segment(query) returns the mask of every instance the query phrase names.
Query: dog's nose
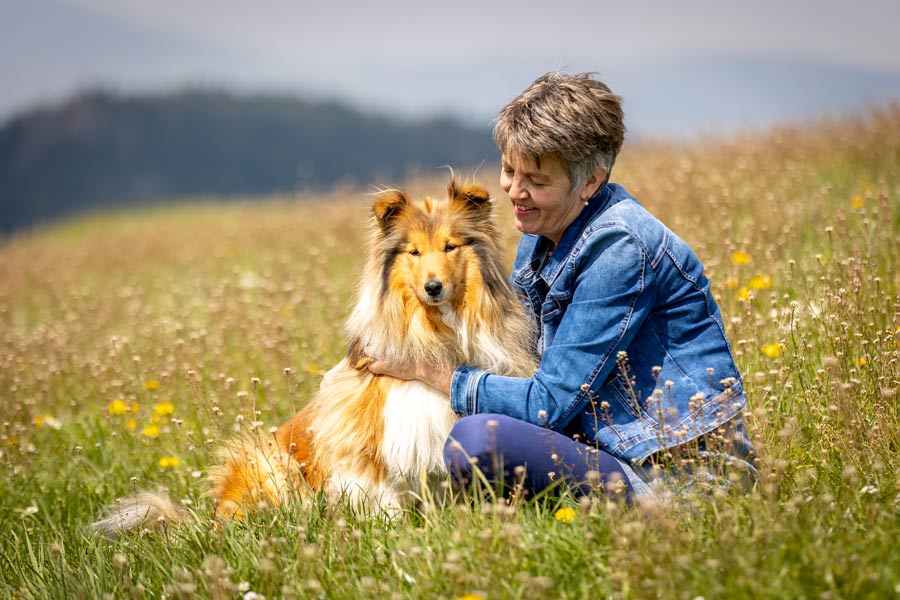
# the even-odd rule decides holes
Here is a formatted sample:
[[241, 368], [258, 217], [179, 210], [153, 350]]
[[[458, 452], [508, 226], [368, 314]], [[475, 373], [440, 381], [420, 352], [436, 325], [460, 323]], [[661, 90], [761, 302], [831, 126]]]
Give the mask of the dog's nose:
[[441, 281], [436, 279], [430, 279], [425, 282], [424, 288], [428, 295], [434, 297], [438, 296], [441, 292], [443, 286]]

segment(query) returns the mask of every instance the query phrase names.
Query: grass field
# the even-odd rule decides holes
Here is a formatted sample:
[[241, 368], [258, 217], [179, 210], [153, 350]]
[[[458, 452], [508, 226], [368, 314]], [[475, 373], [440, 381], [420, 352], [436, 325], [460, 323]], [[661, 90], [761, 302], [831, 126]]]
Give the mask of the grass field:
[[[392, 522], [358, 519], [345, 507], [330, 511], [321, 504], [258, 513], [250, 523], [212, 527], [204, 479], [216, 447], [236, 431], [276, 426], [303, 404], [345, 348], [341, 329], [360, 269], [370, 197], [342, 191], [326, 197], [236, 204], [199, 203], [67, 221], [0, 243], [0, 499], [0, 597], [27, 598], [308, 598], [900, 598], [900, 221], [900, 105], [894, 104], [855, 117], [727, 139], [678, 145], [646, 143], [625, 149], [614, 176], [695, 249], [706, 264], [749, 394], [748, 425], [760, 456], [761, 478], [752, 494], [697, 497], [656, 509], [552, 499], [510, 506], [489, 496]], [[136, 534], [114, 542], [92, 538], [86, 527], [108, 502], [137, 490], [166, 488], [195, 511], [202, 524]], [[496, 193], [511, 252], [517, 237], [493, 171], [478, 174]], [[410, 183], [410, 188], [443, 194], [443, 181]]]

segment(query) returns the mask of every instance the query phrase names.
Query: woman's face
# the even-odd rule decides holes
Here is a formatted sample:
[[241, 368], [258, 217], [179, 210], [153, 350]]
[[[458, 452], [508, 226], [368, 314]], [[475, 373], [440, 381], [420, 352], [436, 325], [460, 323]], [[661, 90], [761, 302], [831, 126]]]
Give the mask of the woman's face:
[[[512, 204], [517, 228], [523, 233], [543, 235], [557, 244], [566, 228], [572, 223], [584, 207], [584, 202], [598, 189], [600, 181], [593, 175], [583, 184], [574, 190], [570, 190], [570, 180], [561, 163], [553, 157], [541, 157], [539, 165], [532, 159], [512, 154], [503, 154], [500, 185], [508, 195]], [[605, 169], [600, 170], [605, 176]]]

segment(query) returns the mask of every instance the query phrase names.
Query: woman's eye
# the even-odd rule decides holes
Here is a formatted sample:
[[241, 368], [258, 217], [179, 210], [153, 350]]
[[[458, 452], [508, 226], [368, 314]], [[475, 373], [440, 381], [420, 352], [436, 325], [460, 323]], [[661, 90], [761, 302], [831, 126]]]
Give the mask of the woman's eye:
[[447, 243], [443, 252], [448, 253], [458, 248], [457, 247], [457, 246], [453, 244]]
[[417, 257], [420, 255], [419, 251], [417, 249], [413, 249], [409, 251], [410, 256], [411, 255]]

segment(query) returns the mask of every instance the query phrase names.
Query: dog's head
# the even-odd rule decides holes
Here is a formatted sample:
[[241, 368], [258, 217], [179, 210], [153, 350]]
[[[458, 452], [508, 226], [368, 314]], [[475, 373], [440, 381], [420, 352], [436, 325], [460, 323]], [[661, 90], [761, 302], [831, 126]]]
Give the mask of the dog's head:
[[491, 206], [489, 194], [479, 185], [461, 185], [452, 179], [448, 186], [447, 201], [428, 199], [413, 203], [403, 191], [390, 191], [380, 194], [374, 204], [373, 209], [378, 229], [375, 242], [381, 249], [383, 260], [382, 274], [385, 292], [411, 290], [422, 305], [437, 306], [457, 301], [464, 292], [467, 282], [481, 280], [477, 277], [479, 246], [483, 241], [486, 233], [494, 229], [490, 220]]

